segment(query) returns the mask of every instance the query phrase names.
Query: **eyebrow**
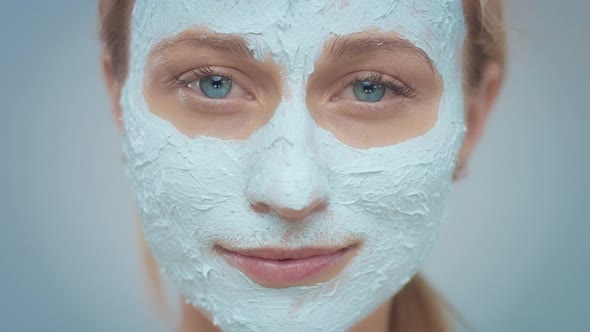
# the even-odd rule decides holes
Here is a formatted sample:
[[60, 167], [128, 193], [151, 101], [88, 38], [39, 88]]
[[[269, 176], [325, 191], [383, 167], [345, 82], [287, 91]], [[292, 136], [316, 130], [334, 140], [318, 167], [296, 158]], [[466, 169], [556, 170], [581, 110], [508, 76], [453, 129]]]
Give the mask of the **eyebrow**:
[[[332, 59], [343, 57], [356, 57], [378, 51], [398, 52], [403, 51], [409, 52], [426, 64], [435, 72], [434, 66], [430, 58], [426, 52], [409, 41], [402, 38], [353, 38], [353, 36], [339, 37], [331, 41], [327, 49], [328, 55]], [[234, 35], [208, 34], [189, 34], [184, 36], [180, 36], [174, 39], [166, 41], [160, 44], [154, 49], [153, 54], [158, 54], [165, 51], [168, 46], [178, 43], [188, 44], [192, 46], [209, 48], [226, 54], [230, 56], [255, 60], [254, 53], [248, 46], [244, 38]]]
[[191, 34], [166, 41], [157, 46], [152, 53], [157, 54], [164, 52], [169, 46], [176, 44], [188, 44], [195, 47], [204, 48], [209, 48], [226, 54], [230, 56], [242, 58], [254, 59], [254, 53], [248, 46], [246, 42], [242, 37], [229, 35], [221, 35], [201, 34], [197, 35]]
[[410, 53], [418, 58], [434, 70], [434, 66], [430, 58], [426, 53], [426, 52], [409, 41], [401, 38], [354, 38], [350, 36], [337, 38], [328, 46], [328, 54], [331, 58], [350, 57], [356, 57], [378, 51], [382, 50], [390, 52], [396, 52], [405, 51]]

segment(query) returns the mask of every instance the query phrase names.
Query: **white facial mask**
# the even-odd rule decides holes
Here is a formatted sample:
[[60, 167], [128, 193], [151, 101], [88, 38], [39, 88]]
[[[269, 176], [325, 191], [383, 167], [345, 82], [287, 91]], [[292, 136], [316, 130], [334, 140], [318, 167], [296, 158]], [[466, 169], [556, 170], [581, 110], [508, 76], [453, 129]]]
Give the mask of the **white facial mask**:
[[[456, 156], [464, 134], [462, 93], [461, 54], [465, 33], [461, 0], [368, 1], [364, 0], [289, 1], [137, 0], [132, 17], [130, 71], [121, 102], [125, 127], [124, 148], [129, 160], [128, 168], [140, 210], [146, 240], [164, 274], [170, 278], [192, 304], [210, 314], [215, 324], [225, 331], [344, 331], [367, 316], [399, 290], [416, 272], [434, 244], [440, 223], [445, 219], [445, 207]], [[351, 148], [315, 124], [305, 105], [305, 84], [327, 39], [335, 35], [344, 35], [373, 28], [396, 32], [422, 49], [429, 55], [443, 80], [444, 88], [436, 125], [425, 134], [391, 146], [366, 149]], [[193, 26], [204, 26], [216, 32], [243, 35], [255, 48], [270, 52], [287, 76], [290, 98], [282, 101], [269, 123], [244, 140], [226, 140], [201, 136], [190, 138], [180, 133], [173, 125], [150, 112], [142, 92], [145, 67], [149, 52], [157, 42], [177, 34]], [[345, 269], [332, 280], [317, 285], [275, 289], [259, 286], [212, 251], [214, 243], [232, 243], [242, 248], [332, 246], [344, 245], [351, 238], [362, 239], [363, 246]], [[276, 214], [258, 214], [251, 209], [249, 201], [260, 200], [299, 211], [317, 196], [328, 199], [327, 211], [313, 214], [306, 220], [294, 223], [281, 220]]]

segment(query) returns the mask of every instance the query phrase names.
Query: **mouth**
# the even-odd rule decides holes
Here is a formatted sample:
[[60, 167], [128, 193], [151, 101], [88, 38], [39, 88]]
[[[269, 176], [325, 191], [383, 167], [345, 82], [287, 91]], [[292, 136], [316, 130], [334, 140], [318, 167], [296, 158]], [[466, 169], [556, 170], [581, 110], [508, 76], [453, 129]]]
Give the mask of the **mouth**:
[[357, 243], [343, 247], [310, 247], [293, 249], [287, 248], [229, 249], [216, 244], [215, 249], [229, 264], [242, 272], [259, 285], [271, 288], [282, 288], [298, 286], [305, 286], [327, 281], [333, 278], [346, 267], [356, 252]]

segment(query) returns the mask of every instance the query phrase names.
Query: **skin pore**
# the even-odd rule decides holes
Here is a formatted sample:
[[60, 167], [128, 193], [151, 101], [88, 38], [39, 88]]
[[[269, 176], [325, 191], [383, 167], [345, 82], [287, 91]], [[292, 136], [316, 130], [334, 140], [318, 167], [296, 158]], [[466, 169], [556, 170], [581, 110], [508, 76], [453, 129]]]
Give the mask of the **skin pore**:
[[[352, 46], [340, 48], [349, 49], [348, 53], [341, 50], [334, 52], [324, 51], [316, 63], [314, 73], [310, 76], [306, 87], [307, 95], [306, 102], [311, 115], [319, 126], [331, 132], [341, 141], [351, 146], [363, 148], [391, 145], [423, 134], [433, 126], [442, 88], [439, 78], [426, 59], [406, 45], [401, 45], [393, 34], [382, 35], [372, 41], [361, 33], [356, 36], [365, 49], [372, 44], [385, 43], [395, 45], [393, 50], [364, 53], [354, 52]], [[215, 47], [191, 44], [189, 49], [177, 40], [164, 50], [149, 59], [144, 84], [145, 96], [152, 112], [174, 124], [179, 131], [190, 137], [201, 135], [223, 138], [246, 138], [269, 121], [280, 100], [292, 98], [291, 91], [285, 86], [280, 67], [270, 61], [261, 62], [229, 55]], [[467, 95], [466, 104], [468, 133], [463, 147], [469, 149], [469, 142], [478, 139], [497, 88], [494, 84], [494, 67], [485, 69], [483, 84]], [[231, 77], [232, 89], [228, 97], [213, 101], [203, 97], [203, 91], [196, 83], [207, 82], [198, 77], [204, 73], [208, 76]], [[390, 85], [379, 102], [361, 103], [355, 99], [352, 82], [374, 82], [378, 79], [386, 81]], [[357, 330], [386, 331], [389, 301], [357, 326]], [[187, 326], [186, 331], [214, 331], [208, 319], [190, 306], [185, 306], [185, 323], [196, 322], [194, 326]], [[351, 80], [347, 75], [352, 73], [341, 69], [350, 68], [369, 68], [368, 73], [354, 73]], [[184, 62], [182, 52], [211, 57], [198, 61], [193, 56]], [[324, 50], [333, 50], [345, 40], [332, 40]], [[229, 50], [234, 42], [225, 40], [217, 45], [222, 49]], [[204, 69], [198, 65], [204, 62], [211, 68]], [[247, 73], [231, 69], [235, 67], [252, 72]], [[399, 112], [378, 112], [386, 109], [395, 109]], [[470, 153], [461, 151], [462, 158], [467, 158]], [[236, 107], [243, 107], [242, 112], [234, 112]], [[212, 58], [219, 63], [211, 65]], [[111, 85], [118, 86], [117, 82], [111, 81]], [[410, 86], [410, 93], [403, 85]], [[400, 62], [387, 61], [394, 58]], [[313, 209], [304, 210], [311, 214]], [[110, 66], [107, 61], [105, 68]], [[117, 97], [120, 91], [115, 91]]]

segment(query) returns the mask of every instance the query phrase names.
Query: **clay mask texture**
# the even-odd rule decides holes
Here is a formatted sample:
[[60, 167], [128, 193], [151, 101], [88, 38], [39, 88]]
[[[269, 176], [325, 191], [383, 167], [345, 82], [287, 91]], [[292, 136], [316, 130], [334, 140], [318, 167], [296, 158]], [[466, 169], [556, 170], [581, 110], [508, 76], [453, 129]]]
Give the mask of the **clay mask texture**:
[[[132, 14], [130, 71], [121, 100], [125, 130], [124, 149], [128, 158], [128, 170], [134, 189], [146, 240], [162, 271], [193, 305], [208, 313], [215, 324], [225, 331], [345, 331], [367, 316], [404, 286], [417, 271], [435, 242], [439, 227], [445, 218], [445, 208], [456, 158], [464, 133], [461, 57], [465, 31], [462, 2], [458, 0], [373, 1], [367, 0], [331, 1], [280, 0], [266, 1], [160, 0], [137, 0]], [[315, 123], [305, 104], [305, 84], [326, 41], [332, 36], [342, 36], [370, 29], [394, 32], [421, 48], [430, 58], [442, 79], [444, 87], [436, 123], [427, 133], [393, 145], [363, 149], [348, 146]], [[283, 69], [291, 96], [281, 101], [270, 121], [245, 140], [230, 140], [201, 136], [190, 138], [180, 133], [174, 125], [152, 114], [146, 102], [142, 91], [148, 55], [157, 43], [194, 27], [206, 27], [214, 32], [242, 35], [259, 55], [269, 54]], [[354, 240], [363, 243], [357, 254], [343, 271], [330, 281], [313, 285], [274, 289], [258, 285], [238, 270], [228, 265], [213, 249], [214, 244], [229, 243], [238, 248], [341, 246]], [[326, 209], [296, 223], [284, 221], [273, 213], [257, 213], [250, 207], [251, 201], [267, 201], [296, 211], [318, 197], [327, 200]]]

